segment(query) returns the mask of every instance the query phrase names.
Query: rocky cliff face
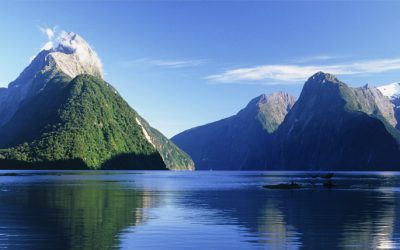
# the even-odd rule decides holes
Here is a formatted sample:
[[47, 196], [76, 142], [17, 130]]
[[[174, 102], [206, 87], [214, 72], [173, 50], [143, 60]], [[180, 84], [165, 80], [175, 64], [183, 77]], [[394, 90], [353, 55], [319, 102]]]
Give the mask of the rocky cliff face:
[[[255, 104], [256, 108], [257, 116], [264, 128], [269, 134], [275, 131], [283, 121], [289, 111], [293, 106], [295, 102], [295, 98], [292, 96], [284, 92], [276, 92], [278, 93], [273, 93], [269, 95], [264, 94], [257, 98], [252, 101], [257, 101]], [[250, 106], [254, 104], [251, 101], [249, 105]]]
[[48, 60], [54, 60], [55, 66], [63, 72], [72, 78], [73, 78], [81, 74], [87, 74], [95, 76], [103, 79], [102, 65], [100, 60], [95, 51], [91, 49], [90, 45], [81, 37], [79, 35], [72, 32], [62, 32], [58, 40], [58, 44], [56, 47], [49, 50]]

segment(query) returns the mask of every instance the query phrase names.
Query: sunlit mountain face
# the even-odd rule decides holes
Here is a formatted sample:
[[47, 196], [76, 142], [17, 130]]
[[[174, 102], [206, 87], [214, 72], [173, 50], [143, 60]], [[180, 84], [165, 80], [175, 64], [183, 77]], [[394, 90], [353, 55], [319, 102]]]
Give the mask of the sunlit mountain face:
[[0, 164], [0, 168], [35, 169], [107, 169], [194, 170], [194, 165], [189, 156], [177, 147], [157, 130], [151, 127], [136, 111], [132, 109], [115, 89], [103, 79], [102, 63], [96, 53], [82, 37], [72, 32], [61, 31], [58, 37], [48, 42], [19, 77], [0, 92], [0, 115]]

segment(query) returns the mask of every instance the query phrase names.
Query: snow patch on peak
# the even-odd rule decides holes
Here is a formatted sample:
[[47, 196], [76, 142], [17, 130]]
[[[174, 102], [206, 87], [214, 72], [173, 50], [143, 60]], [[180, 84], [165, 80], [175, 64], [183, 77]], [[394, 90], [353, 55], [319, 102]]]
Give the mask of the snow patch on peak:
[[80, 74], [89, 74], [103, 78], [102, 64], [100, 59], [91, 47], [82, 37], [75, 33], [71, 32], [53, 30], [49, 31], [45, 28], [45, 33], [47, 36], [49, 41], [41, 48], [47, 52], [48, 52], [48, 56], [54, 60], [58, 68], [66, 74], [73, 78]]
[[393, 99], [400, 96], [400, 83], [398, 82], [394, 82], [396, 83], [392, 83], [378, 87], [377, 88], [383, 95], [388, 97], [391, 99]]

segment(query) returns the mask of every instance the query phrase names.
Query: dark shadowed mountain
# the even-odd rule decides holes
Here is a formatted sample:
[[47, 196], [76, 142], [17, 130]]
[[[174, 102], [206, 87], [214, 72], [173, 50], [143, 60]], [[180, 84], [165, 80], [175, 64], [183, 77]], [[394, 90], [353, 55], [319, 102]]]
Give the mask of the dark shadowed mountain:
[[272, 134], [282, 122], [296, 100], [286, 93], [280, 92], [269, 95], [262, 95], [254, 99], [243, 109], [237, 114], [231, 117], [212, 123], [191, 129], [183, 132], [173, 137], [172, 141], [190, 155], [194, 161], [197, 169], [235, 170], [256, 169], [268, 165], [268, 159], [265, 154], [265, 150], [271, 146]]
[[394, 117], [393, 107], [389, 100], [376, 89], [367, 86], [362, 88], [351, 88], [332, 75], [319, 72], [308, 79], [304, 86], [300, 97], [275, 134], [276, 147], [268, 153], [273, 161], [271, 168], [278, 169], [305, 170], [391, 170], [400, 168], [399, 133], [394, 127], [397, 123]]
[[393, 103], [376, 88], [367, 85], [359, 88], [351, 88], [332, 75], [319, 72], [308, 79], [297, 102], [293, 105], [294, 99], [286, 94], [278, 93], [267, 97], [263, 96], [255, 99], [244, 109], [235, 116], [216, 122], [185, 131], [172, 138], [174, 142], [192, 156], [199, 169], [205, 169], [224, 170], [228, 169], [295, 170], [396, 170], [400, 168], [399, 131], [395, 128], [398, 123]]

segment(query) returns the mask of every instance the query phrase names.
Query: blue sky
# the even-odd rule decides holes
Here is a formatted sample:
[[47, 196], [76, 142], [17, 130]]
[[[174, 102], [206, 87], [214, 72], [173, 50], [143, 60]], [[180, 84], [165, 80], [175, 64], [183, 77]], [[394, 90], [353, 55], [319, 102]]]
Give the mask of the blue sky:
[[0, 51], [0, 86], [5, 86], [18, 75], [48, 39], [40, 32], [40, 28], [51, 28], [56, 26], [63, 30], [76, 32], [86, 39], [94, 48], [103, 62], [106, 80], [116, 87], [125, 99], [153, 126], [168, 136], [192, 127], [217, 120], [234, 114], [247, 104], [249, 100], [263, 93], [269, 93], [280, 90], [289, 92], [297, 97], [306, 78], [315, 71], [322, 70], [333, 73], [353, 87], [371, 83], [376, 85], [400, 81], [400, 1], [353, 1], [186, 1], [147, 2], [128, 1], [0, 1], [0, 29], [2, 33]]

